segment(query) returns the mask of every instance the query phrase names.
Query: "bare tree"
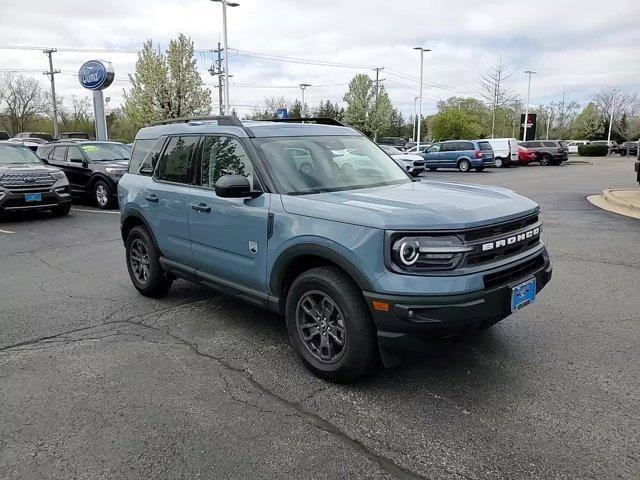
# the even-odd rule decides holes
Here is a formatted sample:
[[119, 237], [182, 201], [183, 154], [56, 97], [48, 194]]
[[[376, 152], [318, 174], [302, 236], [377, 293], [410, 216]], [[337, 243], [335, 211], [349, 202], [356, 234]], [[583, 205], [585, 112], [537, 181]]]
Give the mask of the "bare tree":
[[558, 130], [557, 132], [560, 139], [565, 139], [569, 133], [572, 125], [578, 113], [580, 106], [577, 102], [568, 100], [566, 96], [566, 88], [563, 88], [562, 96], [559, 102], [557, 102], [557, 118], [556, 125]]
[[14, 135], [22, 131], [26, 130], [26, 127], [41, 115], [47, 112], [47, 100], [41, 84], [37, 80], [10, 72], [8, 73], [0, 74], [0, 104], [1, 120], [4, 128]]
[[477, 78], [477, 82], [481, 88], [480, 93], [492, 110], [492, 118], [491, 137], [493, 138], [495, 134], [496, 112], [498, 109], [509, 104], [515, 100], [516, 96], [515, 92], [506, 86], [505, 82], [512, 76], [514, 72], [509, 63], [501, 58], [495, 66], [491, 66], [488, 72]]
[[62, 127], [67, 131], [83, 131], [89, 127], [91, 122], [91, 114], [92, 106], [90, 100], [86, 97], [80, 98], [72, 95], [69, 101], [60, 100], [60, 105], [58, 108], [58, 112]]

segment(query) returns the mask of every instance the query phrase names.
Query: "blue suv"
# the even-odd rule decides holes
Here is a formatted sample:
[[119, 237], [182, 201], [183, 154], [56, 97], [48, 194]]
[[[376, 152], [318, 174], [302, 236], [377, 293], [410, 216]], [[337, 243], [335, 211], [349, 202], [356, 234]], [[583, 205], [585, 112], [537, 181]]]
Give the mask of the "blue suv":
[[433, 171], [439, 168], [456, 168], [463, 172], [469, 172], [472, 168], [479, 172], [484, 170], [488, 166], [493, 166], [495, 161], [492, 147], [488, 141], [466, 140], [450, 140], [436, 143], [427, 148], [425, 152], [421, 154], [425, 160], [426, 167]]
[[165, 296], [176, 277], [197, 282], [284, 315], [291, 343], [304, 364], [317, 375], [332, 381], [349, 382], [365, 374], [381, 360], [387, 366], [398, 364], [403, 352], [421, 348], [424, 338], [449, 336], [494, 324], [533, 301], [552, 276], [549, 258], [540, 236], [539, 206], [534, 202], [503, 188], [471, 186], [413, 179], [377, 146], [359, 132], [326, 119], [314, 119], [315, 123], [243, 122], [232, 116], [172, 120], [141, 129], [136, 138], [128, 171], [118, 184], [122, 237], [126, 247], [126, 262], [133, 285], [145, 296]]

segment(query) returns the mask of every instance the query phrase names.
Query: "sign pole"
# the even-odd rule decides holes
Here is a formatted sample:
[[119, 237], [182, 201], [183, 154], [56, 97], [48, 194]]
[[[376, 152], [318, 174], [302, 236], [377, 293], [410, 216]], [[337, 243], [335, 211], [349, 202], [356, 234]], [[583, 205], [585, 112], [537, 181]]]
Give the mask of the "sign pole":
[[111, 63], [100, 60], [90, 60], [82, 65], [79, 70], [78, 77], [80, 84], [85, 88], [92, 91], [93, 95], [94, 117], [95, 124], [96, 140], [103, 141], [107, 141], [108, 137], [105, 112], [105, 108], [103, 90], [109, 87], [113, 81], [115, 74]]
[[103, 141], [107, 141], [108, 139], [106, 120], [104, 105], [103, 90], [94, 90], [93, 94], [94, 116], [95, 122], [96, 140]]

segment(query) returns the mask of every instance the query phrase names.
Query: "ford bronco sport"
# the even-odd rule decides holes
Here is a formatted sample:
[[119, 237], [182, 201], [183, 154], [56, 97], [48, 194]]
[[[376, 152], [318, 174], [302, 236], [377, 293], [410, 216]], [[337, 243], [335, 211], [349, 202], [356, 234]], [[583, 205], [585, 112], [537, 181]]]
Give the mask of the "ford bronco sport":
[[[177, 277], [201, 283], [284, 315], [289, 336], [296, 352], [310, 370], [331, 381], [346, 382], [362, 376], [381, 359], [386, 366], [398, 364], [401, 352], [420, 347], [422, 338], [457, 335], [467, 330], [493, 325], [533, 301], [552, 276], [549, 258], [540, 236], [539, 206], [534, 202], [503, 188], [484, 187], [414, 179], [361, 133], [329, 119], [315, 119], [315, 123], [243, 122], [232, 116], [168, 120], [138, 131], [128, 171], [118, 184], [122, 237], [126, 247], [126, 262], [132, 283], [144, 296], [164, 296]], [[362, 157], [363, 161], [344, 163], [345, 152]]]

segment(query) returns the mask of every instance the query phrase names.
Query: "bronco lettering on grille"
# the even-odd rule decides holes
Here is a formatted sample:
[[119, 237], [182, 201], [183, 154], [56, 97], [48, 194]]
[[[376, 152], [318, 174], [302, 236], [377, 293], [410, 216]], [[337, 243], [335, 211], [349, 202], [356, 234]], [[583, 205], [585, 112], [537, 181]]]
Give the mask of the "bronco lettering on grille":
[[536, 228], [502, 239], [482, 244], [482, 250], [483, 252], [504, 247], [513, 245], [520, 242], [524, 241], [540, 234], [540, 227], [536, 227]]

